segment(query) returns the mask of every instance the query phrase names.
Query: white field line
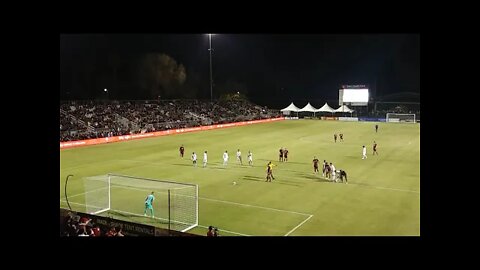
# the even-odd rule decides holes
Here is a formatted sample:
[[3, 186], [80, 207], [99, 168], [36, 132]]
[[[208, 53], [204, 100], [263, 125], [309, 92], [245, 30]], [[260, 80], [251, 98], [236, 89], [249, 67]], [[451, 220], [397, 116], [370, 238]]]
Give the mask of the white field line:
[[[119, 210], [111, 209], [111, 211], [117, 212], [124, 213], [136, 216], [143, 217], [143, 215], [133, 213]], [[242, 234], [244, 233], [235, 232], [223, 229], [220, 231], [222, 231], [233, 234], [243, 236], [250, 236], [252, 235]], [[85, 204], [73, 202], [69, 202], [70, 204], [74, 204], [79, 205], [86, 206]], [[201, 225], [197, 225], [197, 227], [205, 228], [208, 229], [208, 226]], [[166, 220], [166, 219], [155, 217], [154, 219], [162, 220]], [[66, 201], [62, 200], [60, 201], [66, 203]]]
[[[303, 213], [279, 209], [266, 207], [252, 205], [233, 202], [227, 201], [208, 198], [203, 197], [199, 197], [199, 199], [218, 202], [223, 203], [248, 207], [263, 209], [267, 210], [283, 212], [295, 214], [308, 216], [307, 218], [291, 230], [285, 236], [289, 235], [310, 219], [314, 215]], [[350, 183], [350, 185], [355, 185], [359, 187], [379, 189], [398, 191], [405, 192], [409, 192], [418, 194], [421, 192], [416, 191], [401, 189], [373, 186], [364, 186], [360, 184]], [[71, 198], [83, 195], [87, 193], [93, 192], [106, 188], [101, 188], [99, 189], [90, 191], [74, 195], [68, 197]], [[144, 191], [148, 191], [150, 190], [129, 187], [113, 186], [114, 187], [136, 190]], [[223, 230], [226, 232], [239, 235], [246, 236], [250, 236], [248, 235], [231, 231]], [[209, 228], [201, 225], [197, 226], [202, 227]], [[74, 202], [71, 204], [79, 204]], [[128, 213], [134, 215], [136, 214], [130, 213]]]
[[[251, 236], [253, 235], [249, 235], [236, 232], [226, 230], [222, 229], [221, 231], [223, 231], [229, 233], [238, 235], [243, 236]], [[200, 227], [208, 229], [208, 226], [198, 225], [198, 227]]]
[[[83, 195], [93, 192], [100, 191], [98, 190], [108, 189], [108, 187], [105, 187], [101, 188], [89, 191], [74, 195], [70, 196], [68, 196], [68, 198], [72, 198]], [[59, 198], [62, 199], [62, 197]]]
[[[70, 202], [71, 201], [67, 202], [70, 204], [80, 205], [82, 206], [86, 206], [86, 205], [82, 203]], [[91, 206], [93, 207], [101, 209], [105, 207], [93, 206]], [[62, 202], [67, 203], [66, 201], [64, 200], [60, 200], [60, 202]]]
[[[111, 211], [124, 213], [136, 216], [143, 217], [143, 215], [133, 213], [119, 210], [112, 209], [114, 210]], [[236, 232], [226, 230], [222, 229], [222, 231], [223, 231], [234, 234], [244, 236], [250, 236], [252, 235], [248, 235]], [[162, 220], [166, 221], [168, 219], [160, 218], [155, 217], [154, 219]], [[196, 226], [208, 229], [208, 226], [198, 225]]]
[[[70, 196], [68, 196], [68, 198], [72, 198], [86, 194], [93, 192], [95, 192], [104, 189], [108, 189], [108, 187], [104, 187], [102, 188], [96, 189], [85, 192], [78, 194]], [[89, 179], [96, 180], [94, 179], [103, 180], [108, 176], [104, 175], [95, 175], [97, 176], [86, 177], [84, 178], [88, 180]], [[62, 199], [62, 197], [59, 198]]]
[[[307, 216], [311, 215], [309, 214], [298, 212], [285, 210], [273, 208], [266, 207], [253, 205], [239, 203], [221, 200], [214, 199], [202, 197], [198, 198], [204, 200], [212, 201], [229, 204], [238, 205], [246, 207], [249, 207], [263, 209], [267, 210], [283, 212], [301, 215]], [[128, 187], [116, 186], [112, 186], [112, 187], [128, 189], [144, 191], [150, 191], [149, 189], [145, 189]]]
[[289, 235], [298, 228], [302, 225], [312, 217], [314, 216], [312, 215], [309, 216], [309, 217], [304, 220], [304, 221], [299, 224], [286, 234], [283, 236], [287, 236]]
[[421, 193], [418, 191], [403, 189], [392, 188], [376, 186], [365, 185], [353, 183], [349, 183], [348, 185], [356, 185], [357, 187], [370, 188], [377, 189], [388, 190], [404, 192], [409, 192], [419, 194]]
[[273, 208], [258, 206], [246, 204], [239, 203], [227, 201], [213, 199], [207, 198], [198, 197], [200, 199], [219, 202], [229, 204], [238, 205], [247, 207], [258, 208], [267, 210], [283, 212], [301, 215], [307, 216], [311, 215], [309, 214], [298, 212], [285, 210]]
[[[309, 216], [305, 220], [285, 235], [286, 236], [287, 236], [299, 227], [314, 215], [303, 213], [279, 209], [266, 207], [252, 205], [233, 202], [221, 200], [212, 199], [208, 198], [200, 197], [198, 198], [200, 199], [212, 201], [229, 204], [242, 206], [262, 209], [274, 211], [283, 212], [300, 215]], [[130, 187], [112, 186], [113, 187], [135, 190], [145, 191], [149, 191], [151, 190], [135, 188]], [[231, 231], [223, 230], [224, 231], [229, 233], [236, 234], [244, 236], [251, 236], [249, 235], [243, 234]], [[84, 194], [86, 193], [83, 193], [72, 196], [68, 196], [70, 197], [79, 196]], [[88, 191], [91, 192], [96, 191], [101, 189], [97, 189], [97, 190]], [[114, 211], [122, 212], [123, 211], [115, 210]], [[134, 215], [136, 214], [130, 213], [128, 213]], [[197, 225], [201, 227], [203, 226], [199, 225]], [[105, 188], [100, 188], [103, 189]], [[209, 227], [204, 227], [207, 228]]]
[[[366, 188], [378, 189], [391, 190], [393, 191], [408, 192], [420, 194], [420, 192], [418, 191], [402, 189], [390, 188], [386, 187], [374, 186], [364, 186], [360, 184], [350, 183], [348, 184], [351, 185], [355, 185]], [[118, 161], [122, 161], [135, 162], [142, 163], [156, 165], [161, 165], [163, 164], [172, 165], [168, 163], [156, 162], [150, 162], [146, 161], [132, 160], [124, 159]], [[225, 168], [223, 167], [216, 168], [212, 167], [208, 167], [207, 165], [207, 169], [217, 169], [222, 170], [219, 168]], [[230, 169], [236, 169], [236, 167], [230, 167]], [[310, 215], [308, 214], [300, 213], [304, 215]]]
[[[376, 186], [364, 184], [358, 183], [350, 183], [350, 182], [346, 185], [354, 185], [358, 187], [368, 188], [377, 189], [391, 190], [395, 191], [408, 192], [420, 194], [420, 192], [419, 191], [403, 189], [392, 188]], [[325, 180], [331, 181], [331, 180], [324, 177], [321, 178]], [[341, 184], [343, 184], [342, 182]]]

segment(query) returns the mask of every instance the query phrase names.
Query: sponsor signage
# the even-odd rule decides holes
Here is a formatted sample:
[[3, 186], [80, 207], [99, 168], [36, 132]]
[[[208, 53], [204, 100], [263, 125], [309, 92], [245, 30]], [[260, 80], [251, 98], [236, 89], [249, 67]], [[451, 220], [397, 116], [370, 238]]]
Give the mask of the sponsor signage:
[[84, 140], [76, 141], [60, 142], [60, 149], [64, 149], [82, 146], [101, 144], [129, 140], [142, 138], [162, 136], [181, 133], [192, 132], [224, 128], [240, 126], [262, 123], [284, 120], [284, 117], [280, 117], [278, 118], [274, 118], [258, 120], [238, 122], [197, 127], [189, 128], [175, 129], [139, 134], [127, 135], [110, 137]]

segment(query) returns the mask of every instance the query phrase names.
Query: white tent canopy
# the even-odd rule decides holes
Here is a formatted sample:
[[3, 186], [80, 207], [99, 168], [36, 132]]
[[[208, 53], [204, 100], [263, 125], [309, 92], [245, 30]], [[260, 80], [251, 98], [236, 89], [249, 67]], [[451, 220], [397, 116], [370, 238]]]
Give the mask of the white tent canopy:
[[325, 106], [324, 104], [320, 109], [316, 110], [316, 112], [334, 112], [336, 111], [332, 108], [326, 103], [325, 102]]
[[300, 109], [294, 105], [293, 101], [289, 106], [283, 109], [280, 110], [283, 112], [287, 112], [289, 111], [298, 112]]
[[317, 109], [313, 107], [309, 102], [308, 104], [303, 107], [303, 108], [298, 111], [301, 112], [314, 112], [314, 114], [317, 110]]
[[342, 112], [351, 113], [355, 110], [352, 110], [345, 105], [342, 105], [342, 106], [335, 110], [335, 112]]

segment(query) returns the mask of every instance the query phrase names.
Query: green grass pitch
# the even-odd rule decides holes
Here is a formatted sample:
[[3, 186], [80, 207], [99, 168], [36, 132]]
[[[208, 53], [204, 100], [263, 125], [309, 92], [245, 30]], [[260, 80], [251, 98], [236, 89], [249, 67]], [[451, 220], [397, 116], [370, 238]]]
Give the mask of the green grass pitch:
[[[347, 122], [308, 120], [286, 120], [277, 122], [135, 140], [124, 142], [60, 150], [60, 206], [66, 208], [64, 201], [64, 184], [67, 174], [74, 174], [68, 184], [68, 196], [73, 209], [82, 210], [84, 186], [81, 179], [112, 173], [198, 184], [199, 188], [199, 226], [188, 232], [205, 235], [209, 224], [218, 227], [221, 235], [228, 236], [246, 235], [251, 236], [386, 236], [394, 235], [409, 236], [420, 236], [420, 124], [379, 123], [379, 132], [375, 133], [374, 122]], [[314, 175], [312, 162], [314, 155], [321, 161], [333, 162], [337, 169], [344, 169], [348, 174], [348, 184], [327, 182], [321, 175]], [[143, 214], [143, 200], [149, 191], [128, 190], [112, 194], [112, 201], [133, 203], [138, 198], [138, 214]], [[128, 215], [116, 217], [138, 222], [161, 225], [160, 221]], [[265, 182], [267, 161], [273, 161], [275, 181], [269, 183]], [[285, 146], [289, 151], [289, 162], [278, 162], [278, 149]], [[222, 167], [222, 154], [227, 149], [230, 157], [227, 169]], [[209, 162], [207, 168], [201, 168], [204, 150], [208, 151]], [[244, 166], [237, 164], [235, 154], [237, 149], [241, 149]], [[250, 149], [253, 154], [254, 167], [248, 166], [246, 155]], [[190, 157], [194, 150], [198, 156], [198, 167], [193, 167]], [[344, 142], [334, 142], [333, 133], [344, 133]], [[372, 147], [374, 139], [378, 145], [379, 156], [372, 156]], [[178, 148], [182, 143], [185, 147], [185, 158], [179, 157]], [[367, 147], [368, 159], [362, 160], [362, 144]], [[162, 210], [160, 205], [155, 205], [157, 212]]]

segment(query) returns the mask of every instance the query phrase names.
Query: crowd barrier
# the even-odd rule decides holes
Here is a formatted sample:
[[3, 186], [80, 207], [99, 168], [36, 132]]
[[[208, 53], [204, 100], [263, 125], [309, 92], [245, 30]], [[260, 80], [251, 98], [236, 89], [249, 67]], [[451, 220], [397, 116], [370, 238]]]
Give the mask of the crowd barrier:
[[358, 117], [338, 117], [338, 120], [341, 121], [359, 121]]
[[73, 141], [64, 142], [60, 142], [60, 149], [64, 149], [76, 147], [92, 145], [124, 141], [135, 139], [154, 137], [161, 136], [183, 133], [216, 129], [232, 127], [254, 124], [270, 122], [284, 120], [284, 117], [278, 117], [280, 118], [260, 119], [262, 120], [245, 121], [232, 123], [220, 124], [188, 128], [173, 129], [148, 133], [118, 136], [109, 137], [92, 139]]

